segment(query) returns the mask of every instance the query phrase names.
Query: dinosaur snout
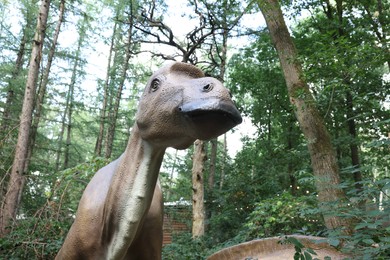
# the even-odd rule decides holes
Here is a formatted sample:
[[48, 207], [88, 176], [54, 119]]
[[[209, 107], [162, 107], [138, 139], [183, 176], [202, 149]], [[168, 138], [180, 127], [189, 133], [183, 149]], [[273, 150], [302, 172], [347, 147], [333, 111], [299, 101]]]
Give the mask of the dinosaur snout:
[[208, 140], [216, 137], [226, 132], [242, 122], [242, 118], [234, 103], [230, 100], [224, 100], [214, 97], [206, 98], [195, 99], [185, 103], [178, 107], [178, 111], [190, 122], [192, 129], [196, 132], [196, 139]]

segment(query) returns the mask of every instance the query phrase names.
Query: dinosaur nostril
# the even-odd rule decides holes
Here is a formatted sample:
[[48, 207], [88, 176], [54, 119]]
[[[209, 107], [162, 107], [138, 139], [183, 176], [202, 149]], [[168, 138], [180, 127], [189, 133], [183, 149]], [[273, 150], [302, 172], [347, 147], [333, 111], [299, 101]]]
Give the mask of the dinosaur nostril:
[[212, 84], [205, 84], [207, 85], [203, 86], [203, 90], [204, 92], [208, 92], [212, 90], [213, 86]]

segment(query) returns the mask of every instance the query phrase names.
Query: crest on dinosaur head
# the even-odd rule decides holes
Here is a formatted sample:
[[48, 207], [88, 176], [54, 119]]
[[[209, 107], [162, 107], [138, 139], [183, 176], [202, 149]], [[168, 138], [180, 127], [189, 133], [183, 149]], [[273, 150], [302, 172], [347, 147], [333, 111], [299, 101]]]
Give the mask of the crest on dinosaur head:
[[193, 78], [200, 78], [205, 77], [205, 76], [204, 72], [200, 69], [192, 65], [187, 63], [177, 62], [170, 66], [170, 73], [178, 73], [178, 74], [182, 73], [187, 75], [188, 77]]
[[153, 145], [165, 147], [173, 147], [179, 149], [185, 149], [197, 139], [206, 140], [214, 138], [226, 132], [243, 121], [240, 114], [231, 98], [230, 92], [225, 88], [221, 82], [214, 78], [205, 76], [202, 70], [192, 65], [185, 63], [177, 62], [165, 66], [154, 73], [149, 80], [140, 101], [138, 111], [136, 117], [136, 122], [142, 138], [148, 141]]

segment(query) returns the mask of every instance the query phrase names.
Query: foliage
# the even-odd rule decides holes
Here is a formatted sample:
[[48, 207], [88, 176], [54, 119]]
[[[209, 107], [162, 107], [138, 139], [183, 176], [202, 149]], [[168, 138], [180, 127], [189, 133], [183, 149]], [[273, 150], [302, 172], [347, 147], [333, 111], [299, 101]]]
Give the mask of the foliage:
[[[288, 237], [286, 236], [281, 242], [282, 244], [286, 243], [287, 244], [293, 244], [295, 249], [294, 260], [306, 260], [319, 259], [317, 258], [313, 258], [312, 254], [313, 256], [317, 255], [317, 254], [313, 249], [309, 248], [305, 248], [305, 246], [297, 239], [293, 237]], [[328, 258], [325, 258], [325, 260], [330, 260], [329, 256]]]
[[54, 258], [62, 244], [64, 235], [60, 230], [68, 229], [71, 223], [67, 222], [62, 219], [57, 220], [50, 215], [50, 209], [45, 209], [43, 215], [34, 216], [19, 220], [17, 225], [13, 228], [11, 233], [4, 237], [0, 238], [0, 254], [7, 259], [54, 259]]
[[168, 260], [174, 260], [178, 259], [189, 260], [201, 260], [207, 257], [206, 251], [207, 252], [206, 240], [203, 238], [196, 239], [192, 239], [191, 233], [181, 233], [172, 239], [176, 241], [168, 245], [164, 246], [163, 251], [162, 258]]
[[316, 209], [316, 200], [315, 196], [306, 196], [294, 197], [289, 193], [285, 192], [273, 198], [266, 199], [256, 203], [254, 209], [250, 214], [241, 235], [245, 235], [249, 239], [262, 238], [281, 235], [298, 233], [308, 235], [317, 235], [324, 231], [324, 224], [321, 215], [313, 213], [313, 210]]
[[[364, 175], [372, 176], [372, 172], [366, 170], [374, 166], [371, 160], [382, 156], [382, 153], [375, 149], [366, 150], [362, 148], [359, 152], [360, 165], [356, 164], [356, 158], [351, 164], [352, 156], [351, 146], [358, 146], [383, 138], [389, 133], [384, 124], [388, 118], [388, 99], [390, 94], [389, 81], [383, 78], [389, 71], [388, 57], [385, 53], [389, 50], [383, 50], [384, 45], [378, 43], [380, 35], [372, 32], [381, 25], [377, 19], [375, 27], [372, 22], [373, 16], [369, 16], [368, 9], [374, 12], [377, 7], [374, 3], [366, 1], [351, 3], [337, 7], [330, 5], [325, 7], [314, 1], [305, 1], [312, 13], [310, 17], [303, 19], [294, 26], [293, 32], [304, 68], [305, 77], [310, 83], [320, 110], [324, 117], [328, 128], [332, 135], [341, 168], [354, 167]], [[342, 175], [342, 180], [351, 179], [354, 174]]]
[[[51, 187], [51, 189], [40, 189], [41, 194], [36, 194], [34, 199], [41, 198], [37, 201], [46, 201], [36, 211], [29, 205], [23, 204], [22, 211], [18, 217], [18, 221], [13, 225], [10, 233], [4, 237], [0, 239], [0, 254], [7, 259], [53, 259], [61, 246], [70, 226], [73, 222], [78, 203], [85, 187], [96, 171], [108, 163], [108, 160], [103, 158], [95, 158], [92, 160], [78, 165], [58, 173], [59, 177], [53, 176], [46, 176], [39, 174], [39, 179], [43, 179], [50, 183], [42, 186], [45, 187]], [[31, 197], [32, 201], [26, 200], [22, 203], [33, 203], [36, 208], [38, 202], [33, 202], [34, 197]]]
[[389, 198], [390, 182], [389, 176], [375, 180], [364, 180], [362, 184], [364, 188], [356, 197], [356, 190], [352, 189], [347, 193], [350, 197], [350, 201], [343, 206], [336, 208], [334, 213], [344, 217], [353, 218], [355, 222], [354, 234], [346, 236], [341, 230], [328, 231], [329, 240], [332, 245], [340, 248], [347, 253], [351, 254], [361, 259], [385, 259], [389, 257], [390, 253], [390, 202]]

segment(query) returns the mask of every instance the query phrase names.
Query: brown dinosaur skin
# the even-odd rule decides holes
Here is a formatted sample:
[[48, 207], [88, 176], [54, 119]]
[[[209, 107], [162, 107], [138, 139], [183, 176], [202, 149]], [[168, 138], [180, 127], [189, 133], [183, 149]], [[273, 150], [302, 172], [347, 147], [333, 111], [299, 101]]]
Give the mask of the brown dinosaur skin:
[[240, 114], [231, 99], [229, 91], [216, 79], [209, 77], [205, 77], [202, 71], [192, 65], [176, 62], [163, 67], [152, 75], [147, 84], [139, 103], [135, 124], [132, 129], [127, 147], [121, 157], [99, 170], [87, 186], [80, 201], [75, 220], [71, 227], [62, 247], [58, 253], [56, 259], [128, 259], [157, 260], [161, 259], [163, 214], [162, 193], [158, 181], [159, 171], [166, 147], [173, 147], [179, 149], [185, 149], [197, 139], [207, 140], [221, 135], [242, 121]]

